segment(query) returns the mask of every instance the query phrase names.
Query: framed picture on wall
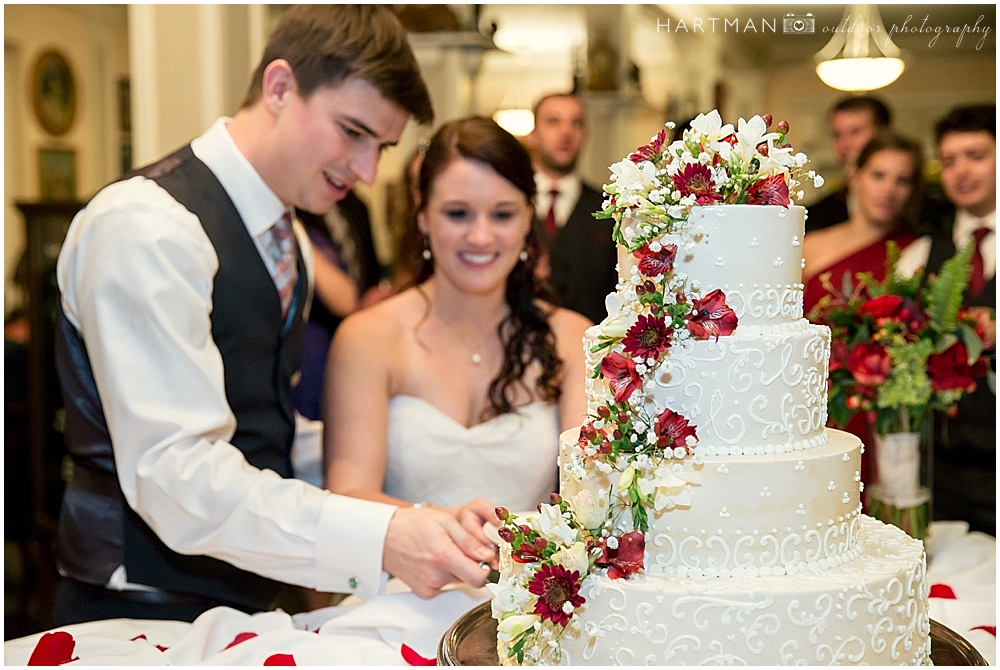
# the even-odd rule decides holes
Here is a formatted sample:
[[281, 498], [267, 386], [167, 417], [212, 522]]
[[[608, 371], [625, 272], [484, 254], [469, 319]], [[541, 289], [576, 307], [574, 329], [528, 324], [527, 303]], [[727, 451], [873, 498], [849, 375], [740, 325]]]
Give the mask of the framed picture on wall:
[[73, 149], [61, 149], [41, 148], [39, 154], [40, 200], [45, 201], [76, 201], [76, 155]]
[[31, 83], [31, 94], [34, 113], [41, 126], [49, 133], [59, 137], [69, 131], [75, 118], [77, 95], [73, 73], [68, 61], [59, 51], [50, 50], [41, 54], [34, 65]]

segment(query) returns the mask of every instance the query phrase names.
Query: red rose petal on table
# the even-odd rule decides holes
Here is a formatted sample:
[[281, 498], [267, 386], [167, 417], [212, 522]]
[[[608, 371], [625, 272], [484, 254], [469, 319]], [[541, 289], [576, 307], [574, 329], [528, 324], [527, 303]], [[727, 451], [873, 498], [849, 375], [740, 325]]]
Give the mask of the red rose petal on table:
[[295, 666], [297, 665], [292, 654], [273, 654], [263, 661], [263, 666]]
[[953, 590], [950, 586], [943, 584], [934, 584], [930, 586], [929, 597], [935, 598], [952, 599], [957, 599], [957, 598]]
[[420, 656], [417, 652], [404, 643], [401, 647], [401, 654], [404, 660], [411, 666], [437, 666], [437, 660]]
[[[148, 642], [148, 637], [144, 634], [140, 634], [130, 639], [130, 641], [144, 640]], [[158, 645], [154, 645], [159, 651], [164, 652], [168, 649], [168, 647], [156, 644]]]
[[230, 649], [236, 645], [248, 640], [256, 637], [258, 634], [251, 632], [243, 632], [236, 635], [236, 636], [227, 646], [223, 648], [223, 651]]
[[981, 626], [977, 626], [970, 629], [971, 630], [983, 630], [996, 637], [996, 626], [991, 626], [983, 625]]
[[60, 665], [80, 659], [72, 657], [75, 647], [75, 641], [71, 634], [64, 631], [56, 631], [50, 633], [46, 633], [40, 638], [27, 663], [30, 666], [51, 666]]

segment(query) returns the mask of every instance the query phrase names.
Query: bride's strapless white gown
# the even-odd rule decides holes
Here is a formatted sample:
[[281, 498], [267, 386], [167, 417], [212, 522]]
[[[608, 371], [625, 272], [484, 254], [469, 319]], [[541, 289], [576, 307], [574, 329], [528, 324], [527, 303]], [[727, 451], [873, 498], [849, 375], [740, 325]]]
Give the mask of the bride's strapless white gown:
[[388, 454], [384, 490], [389, 495], [413, 502], [423, 501], [442, 506], [463, 504], [474, 498], [484, 497], [513, 511], [532, 511], [541, 502], [548, 502], [550, 493], [556, 490], [559, 423], [557, 404], [538, 402], [521, 408], [515, 413], [505, 414], [468, 428], [425, 401], [414, 396], [400, 395], [389, 399]]

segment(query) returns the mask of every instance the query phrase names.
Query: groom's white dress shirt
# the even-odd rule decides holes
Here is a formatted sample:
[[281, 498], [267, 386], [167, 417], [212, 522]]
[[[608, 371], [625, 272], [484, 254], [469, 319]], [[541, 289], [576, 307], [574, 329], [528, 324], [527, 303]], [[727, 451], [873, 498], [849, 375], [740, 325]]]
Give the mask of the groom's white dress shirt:
[[[103, 189], [72, 223], [56, 268], [63, 310], [85, 340], [113, 445], [118, 478], [127, 502], [170, 548], [180, 553], [208, 555], [269, 578], [325, 591], [353, 593], [364, 598], [379, 592], [385, 580], [381, 568], [385, 534], [396, 507], [332, 494], [308, 484], [253, 467], [231, 443], [236, 423], [226, 399], [222, 357], [211, 336], [212, 282], [219, 265], [214, 249], [199, 220], [153, 181], [136, 176]], [[228, 119], [222, 118], [191, 144], [193, 152], [220, 179], [267, 264], [271, 263], [264, 250], [268, 229], [288, 210], [239, 151], [226, 129]], [[129, 587], [123, 565], [112, 578], [111, 588]], [[312, 261], [307, 240], [299, 236], [305, 258]]]

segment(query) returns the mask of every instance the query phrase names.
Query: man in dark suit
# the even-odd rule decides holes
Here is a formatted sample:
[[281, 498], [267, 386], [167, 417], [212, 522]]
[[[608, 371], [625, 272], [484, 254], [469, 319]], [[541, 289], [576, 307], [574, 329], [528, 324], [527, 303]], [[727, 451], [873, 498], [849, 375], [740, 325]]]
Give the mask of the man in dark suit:
[[[937, 231], [914, 242], [903, 251], [896, 271], [907, 277], [923, 266], [928, 274], [938, 273], [945, 261], [974, 239], [976, 246], [969, 285], [963, 298], [963, 305], [976, 319], [984, 335], [984, 346], [995, 351], [996, 333], [995, 309], [996, 305], [996, 173], [995, 104], [957, 108], [936, 124], [935, 133], [941, 164], [941, 182], [946, 196], [955, 208]], [[960, 519], [969, 522], [971, 528], [996, 535], [996, 413], [995, 396], [984, 379], [980, 379], [974, 392], [961, 398], [955, 417], [935, 415], [934, 494], [934, 517], [940, 519]]]
[[830, 130], [835, 152], [844, 174], [844, 180], [839, 188], [808, 208], [808, 217], [806, 223], [806, 232], [817, 230], [846, 221], [848, 217], [848, 203], [847, 176], [858, 153], [875, 135], [879, 130], [889, 127], [891, 123], [891, 113], [883, 102], [873, 97], [849, 97], [838, 102], [831, 110], [829, 116]]
[[534, 108], [535, 127], [526, 140], [533, 156], [537, 189], [536, 212], [547, 245], [550, 273], [549, 278], [559, 297], [562, 306], [581, 313], [596, 323], [606, 318], [605, 296], [614, 291], [617, 281], [617, 249], [612, 239], [612, 220], [597, 220], [592, 215], [603, 208], [603, 196], [601, 191], [583, 182], [576, 173], [576, 165], [585, 136], [583, 109], [580, 99], [572, 94], [552, 94], [539, 99]]

